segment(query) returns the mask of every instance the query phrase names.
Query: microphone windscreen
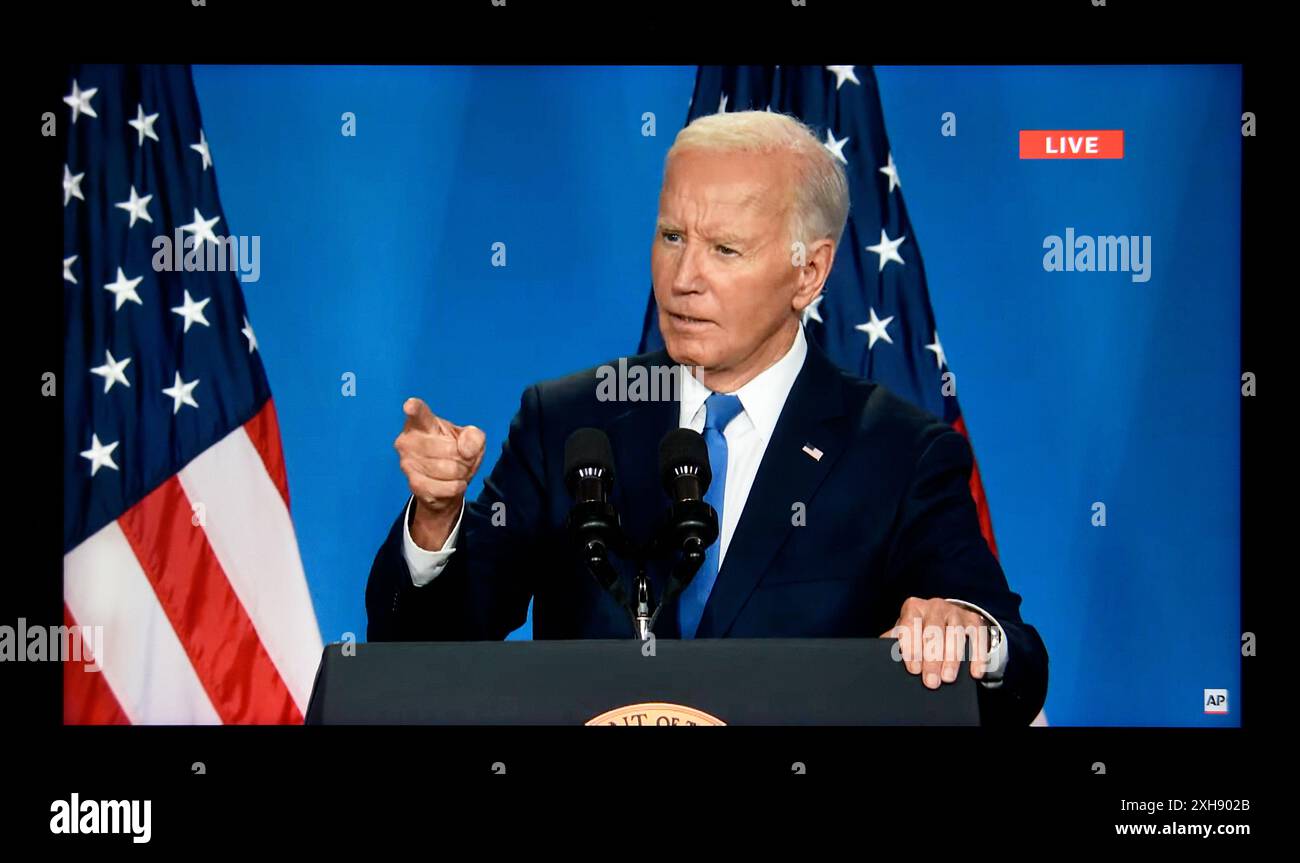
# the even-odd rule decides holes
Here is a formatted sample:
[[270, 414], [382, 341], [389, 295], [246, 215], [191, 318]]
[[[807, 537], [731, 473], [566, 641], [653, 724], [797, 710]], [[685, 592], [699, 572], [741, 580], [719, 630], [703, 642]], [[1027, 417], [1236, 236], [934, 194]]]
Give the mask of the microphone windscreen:
[[702, 435], [689, 428], [675, 428], [668, 432], [661, 441], [659, 449], [659, 465], [661, 481], [671, 496], [673, 479], [683, 467], [691, 469], [699, 478], [701, 495], [707, 490], [712, 478], [707, 445]]
[[571, 494], [575, 495], [579, 471], [585, 468], [598, 468], [608, 488], [614, 481], [614, 463], [612, 447], [609, 438], [602, 430], [593, 428], [580, 428], [572, 433], [566, 441], [564, 456], [564, 475], [566, 484]]

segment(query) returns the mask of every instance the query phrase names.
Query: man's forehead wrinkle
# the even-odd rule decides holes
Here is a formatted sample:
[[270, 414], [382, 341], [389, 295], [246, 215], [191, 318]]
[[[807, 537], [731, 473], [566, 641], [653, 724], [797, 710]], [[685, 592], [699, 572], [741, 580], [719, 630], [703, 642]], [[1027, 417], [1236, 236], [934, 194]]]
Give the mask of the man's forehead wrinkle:
[[761, 206], [767, 200], [764, 191], [755, 190], [747, 192], [742, 192], [733, 197], [719, 195], [699, 198], [679, 192], [665, 194], [660, 216], [661, 222], [680, 222], [683, 228], [690, 227], [705, 231], [722, 231], [734, 228], [738, 220], [758, 215]]
[[762, 202], [773, 194], [767, 184], [759, 182], [747, 182], [721, 185], [711, 184], [698, 191], [678, 186], [668, 187], [665, 197], [685, 201], [703, 201], [714, 205], [725, 206], [748, 207]]

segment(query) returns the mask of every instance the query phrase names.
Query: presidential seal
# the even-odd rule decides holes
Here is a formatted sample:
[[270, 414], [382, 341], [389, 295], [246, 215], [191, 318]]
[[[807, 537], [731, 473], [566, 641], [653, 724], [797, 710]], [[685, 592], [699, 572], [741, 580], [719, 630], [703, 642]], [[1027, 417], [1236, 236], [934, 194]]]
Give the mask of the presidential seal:
[[726, 726], [725, 722], [716, 717], [697, 709], [682, 705], [658, 702], [634, 704], [615, 708], [599, 715], [586, 722], [587, 726], [611, 725], [618, 726]]

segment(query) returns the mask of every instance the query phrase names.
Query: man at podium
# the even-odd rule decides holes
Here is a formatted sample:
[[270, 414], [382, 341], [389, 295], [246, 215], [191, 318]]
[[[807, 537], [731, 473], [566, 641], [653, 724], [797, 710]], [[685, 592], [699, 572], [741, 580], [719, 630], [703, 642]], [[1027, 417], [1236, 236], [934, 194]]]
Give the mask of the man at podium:
[[[499, 640], [524, 623], [531, 599], [535, 639], [632, 638], [627, 614], [588, 572], [570, 545], [565, 520], [574, 501], [564, 481], [564, 443], [577, 428], [600, 428], [611, 441], [615, 478], [611, 498], [627, 536], [646, 542], [670, 503], [659, 478], [656, 453], [665, 432], [685, 426], [703, 434], [713, 478], [706, 499], [718, 513], [718, 537], [685, 591], [664, 606], [653, 630], [657, 638], [897, 637], [906, 669], [932, 690], [956, 679], [966, 644], [972, 649], [966, 672], [979, 680], [984, 720], [1029, 724], [1045, 701], [1048, 659], [1042, 639], [1019, 615], [1020, 602], [983, 537], [969, 486], [974, 457], [962, 433], [875, 383], [843, 372], [803, 333], [803, 313], [822, 291], [844, 231], [849, 204], [845, 170], [807, 126], [784, 114], [750, 111], [700, 117], [680, 132], [667, 156], [650, 261], [663, 349], [531, 385], [525, 390], [505, 441], [476, 501], [464, 497], [485, 453], [485, 435], [476, 426], [452, 424], [415, 397], [404, 402], [405, 423], [394, 444], [412, 493], [375, 557], [366, 592], [369, 640]], [[677, 368], [675, 392], [650, 398], [606, 385], [611, 370], [652, 380], [665, 368]], [[662, 597], [670, 576], [666, 564], [651, 560], [646, 574], [656, 596]], [[924, 647], [935, 628], [948, 635], [937, 652]], [[616, 559], [618, 574], [630, 585], [636, 569]]]

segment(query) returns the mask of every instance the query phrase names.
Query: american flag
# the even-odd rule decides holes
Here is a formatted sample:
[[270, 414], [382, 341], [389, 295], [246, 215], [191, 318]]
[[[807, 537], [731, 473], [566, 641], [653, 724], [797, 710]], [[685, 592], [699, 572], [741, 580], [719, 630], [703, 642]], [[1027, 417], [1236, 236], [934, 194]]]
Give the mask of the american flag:
[[57, 125], [63, 140], [65, 362], [61, 384], [64, 401], [64, 625], [102, 628], [97, 672], [78, 662], [64, 662], [64, 723], [203, 724], [228, 723], [301, 723], [322, 646], [290, 515], [288, 487], [275, 410], [236, 267], [222, 251], [233, 252], [217, 191], [216, 174], [188, 66], [84, 66], [69, 68]]
[[[876, 80], [870, 66], [700, 66], [686, 122], [721, 111], [769, 110], [794, 116], [817, 132], [827, 150], [844, 165], [849, 185], [851, 210], [835, 260], [820, 297], [803, 312], [805, 331], [841, 368], [881, 383], [896, 394], [940, 418], [968, 437], [947, 363], [930, 302], [920, 250], [903, 201], [899, 171], [888, 142]], [[970, 478], [970, 489], [978, 511], [982, 532], [995, 557], [998, 552], [977, 463]], [[641, 352], [662, 348], [655, 302], [651, 292], [640, 345]]]

